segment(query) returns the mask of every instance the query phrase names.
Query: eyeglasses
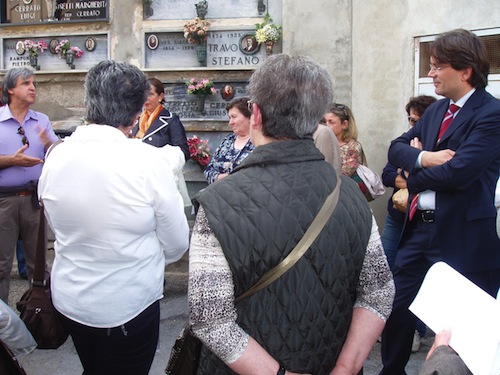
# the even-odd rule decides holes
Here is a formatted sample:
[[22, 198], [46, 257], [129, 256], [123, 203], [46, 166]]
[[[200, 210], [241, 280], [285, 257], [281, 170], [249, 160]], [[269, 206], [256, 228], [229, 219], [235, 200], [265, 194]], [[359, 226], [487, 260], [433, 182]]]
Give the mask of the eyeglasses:
[[334, 103], [334, 107], [335, 107], [341, 110], [343, 113], [346, 120], [349, 120], [349, 115], [348, 115], [346, 107], [344, 105], [336, 103]]
[[448, 65], [446, 66], [437, 66], [431, 63], [432, 64], [429, 64], [430, 71], [434, 70], [435, 71], [437, 72], [442, 70], [446, 68], [447, 67], [448, 67]]
[[20, 126], [17, 131], [17, 135], [18, 134], [22, 136], [22, 141], [23, 145], [28, 145], [29, 147], [29, 142], [27, 137], [25, 135], [24, 127]]
[[410, 116], [408, 116], [408, 121], [411, 126], [412, 126], [419, 120], [417, 119], [416, 119]]
[[247, 107], [250, 113], [251, 112], [252, 114], [253, 110], [253, 105], [254, 103], [251, 99], [247, 101]]

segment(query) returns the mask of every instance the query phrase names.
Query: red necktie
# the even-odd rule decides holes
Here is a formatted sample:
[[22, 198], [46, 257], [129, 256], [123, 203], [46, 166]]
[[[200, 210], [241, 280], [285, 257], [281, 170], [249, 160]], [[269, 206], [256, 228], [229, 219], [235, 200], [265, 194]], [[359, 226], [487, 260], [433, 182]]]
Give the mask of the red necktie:
[[[447, 111], [441, 124], [438, 136], [437, 142], [439, 142], [447, 129], [450, 125], [454, 118], [454, 113], [458, 111], [460, 107], [454, 104], [451, 104]], [[413, 196], [410, 204], [409, 217], [410, 222], [413, 218], [413, 217], [417, 210], [417, 207], [419, 194]]]
[[453, 120], [454, 116], [454, 114], [460, 107], [454, 104], [451, 104], [448, 110], [445, 115], [440, 128], [437, 142], [439, 142]]

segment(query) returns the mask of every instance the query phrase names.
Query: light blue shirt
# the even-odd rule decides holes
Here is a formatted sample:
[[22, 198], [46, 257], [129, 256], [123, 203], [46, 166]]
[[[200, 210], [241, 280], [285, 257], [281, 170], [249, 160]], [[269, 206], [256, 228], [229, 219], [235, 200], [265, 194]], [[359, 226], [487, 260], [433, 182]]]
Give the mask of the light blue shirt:
[[[24, 153], [29, 156], [44, 159], [45, 153], [45, 149], [38, 135], [44, 128], [52, 142], [56, 142], [58, 138], [54, 132], [50, 123], [49, 119], [45, 114], [29, 109], [22, 124], [20, 124], [13, 116], [8, 105], [0, 107], [0, 155], [13, 155], [23, 146], [22, 139], [22, 135], [18, 134], [18, 130], [21, 125], [29, 142], [29, 146]], [[0, 170], [0, 189], [3, 187], [22, 187], [32, 180], [38, 180], [42, 171], [43, 164], [39, 164], [31, 167], [26, 167], [14, 166]]]

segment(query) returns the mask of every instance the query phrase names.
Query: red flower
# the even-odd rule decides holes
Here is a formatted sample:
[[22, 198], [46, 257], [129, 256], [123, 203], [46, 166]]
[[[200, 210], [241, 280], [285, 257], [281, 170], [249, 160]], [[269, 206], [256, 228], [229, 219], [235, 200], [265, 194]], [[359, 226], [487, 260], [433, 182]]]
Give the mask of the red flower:
[[191, 136], [193, 137], [187, 139], [187, 143], [189, 148], [189, 152], [192, 160], [204, 167], [209, 164], [210, 160], [210, 149], [208, 145], [208, 140], [203, 140], [199, 139], [196, 135]]

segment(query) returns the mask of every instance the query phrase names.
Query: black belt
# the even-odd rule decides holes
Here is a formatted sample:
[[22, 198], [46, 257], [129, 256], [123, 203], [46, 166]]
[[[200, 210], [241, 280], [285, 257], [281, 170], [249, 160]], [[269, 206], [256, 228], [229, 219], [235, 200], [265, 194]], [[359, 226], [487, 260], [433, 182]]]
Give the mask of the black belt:
[[435, 211], [433, 210], [416, 210], [415, 214], [413, 219], [416, 220], [426, 223], [433, 223], [435, 220]]

